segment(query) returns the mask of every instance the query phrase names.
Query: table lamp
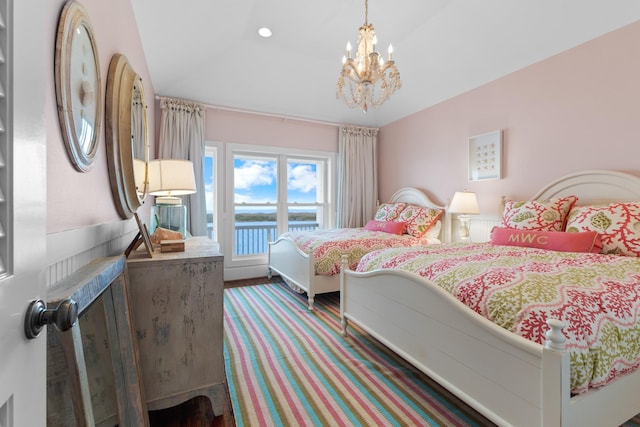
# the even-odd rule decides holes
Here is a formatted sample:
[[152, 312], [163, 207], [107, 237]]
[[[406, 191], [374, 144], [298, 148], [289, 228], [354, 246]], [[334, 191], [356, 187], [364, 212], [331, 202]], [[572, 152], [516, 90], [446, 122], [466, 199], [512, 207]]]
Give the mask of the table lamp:
[[187, 207], [182, 202], [181, 196], [196, 193], [196, 187], [193, 163], [187, 160], [165, 159], [157, 159], [149, 162], [149, 194], [155, 196], [155, 204], [151, 207], [150, 228], [151, 235], [159, 227], [180, 232], [185, 240], [187, 235]]
[[461, 192], [455, 192], [453, 197], [449, 206], [449, 213], [459, 214], [458, 219], [460, 223], [459, 231], [459, 237], [461, 241], [466, 242], [470, 241], [470, 230], [468, 222], [470, 214], [479, 214], [479, 210], [477, 202], [476, 194], [472, 192], [463, 191]]

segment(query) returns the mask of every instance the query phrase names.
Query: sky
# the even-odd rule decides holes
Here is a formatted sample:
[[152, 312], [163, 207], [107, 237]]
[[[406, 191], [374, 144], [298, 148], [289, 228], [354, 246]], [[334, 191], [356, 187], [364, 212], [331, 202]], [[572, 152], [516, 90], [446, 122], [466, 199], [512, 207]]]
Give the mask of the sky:
[[[240, 159], [235, 158], [234, 166], [235, 202], [257, 203], [276, 202], [277, 198], [276, 179], [277, 173], [275, 160]], [[314, 162], [287, 162], [287, 175], [288, 179], [287, 190], [289, 202], [312, 203], [316, 201], [316, 166]], [[213, 208], [213, 163], [209, 156], [205, 161], [204, 173], [205, 181], [205, 189], [207, 196], [207, 211], [211, 212]]]

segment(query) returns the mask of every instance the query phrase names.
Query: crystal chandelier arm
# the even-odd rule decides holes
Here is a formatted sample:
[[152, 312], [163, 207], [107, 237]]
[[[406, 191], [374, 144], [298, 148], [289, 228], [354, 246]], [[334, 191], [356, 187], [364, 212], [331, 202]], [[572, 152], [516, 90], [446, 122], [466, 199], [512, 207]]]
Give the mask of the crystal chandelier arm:
[[359, 83], [363, 81], [364, 77], [364, 72], [359, 71], [356, 62], [353, 58], [348, 58], [346, 62], [343, 65], [341, 74], [341, 78], [344, 77], [355, 81]]

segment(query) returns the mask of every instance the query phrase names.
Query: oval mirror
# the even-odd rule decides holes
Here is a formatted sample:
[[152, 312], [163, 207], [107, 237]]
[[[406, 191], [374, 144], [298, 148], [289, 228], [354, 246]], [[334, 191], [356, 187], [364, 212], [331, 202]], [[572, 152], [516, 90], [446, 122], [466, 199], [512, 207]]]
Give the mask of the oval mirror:
[[72, 163], [78, 171], [85, 172], [91, 168], [97, 151], [102, 117], [102, 98], [100, 68], [94, 33], [86, 11], [80, 3], [74, 1], [66, 3], [61, 13], [56, 40], [55, 63], [55, 86], [59, 120], [66, 149]]
[[112, 57], [107, 76], [106, 99], [106, 134], [107, 156], [112, 193], [116, 207], [122, 218], [131, 218], [140, 206], [148, 191], [148, 168], [149, 148], [146, 104], [142, 79], [132, 68], [124, 55], [117, 54]]

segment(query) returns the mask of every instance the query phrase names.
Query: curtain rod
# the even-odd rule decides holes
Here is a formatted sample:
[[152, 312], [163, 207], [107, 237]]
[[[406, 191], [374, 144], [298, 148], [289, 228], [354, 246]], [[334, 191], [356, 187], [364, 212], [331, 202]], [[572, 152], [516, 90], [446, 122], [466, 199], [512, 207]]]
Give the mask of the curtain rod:
[[[155, 100], [160, 100], [160, 98], [176, 99], [177, 100], [189, 102], [194, 102], [202, 105], [208, 108], [225, 111], [259, 115], [267, 117], [284, 119], [285, 123], [288, 120], [292, 120], [316, 124], [333, 126], [337, 127], [346, 126], [354, 126], [356, 125], [350, 125], [324, 121], [302, 118], [280, 115], [270, 113], [258, 112], [214, 105], [195, 101], [178, 98], [155, 95]], [[355, 126], [368, 129], [379, 130], [379, 128], [361, 126]]]

